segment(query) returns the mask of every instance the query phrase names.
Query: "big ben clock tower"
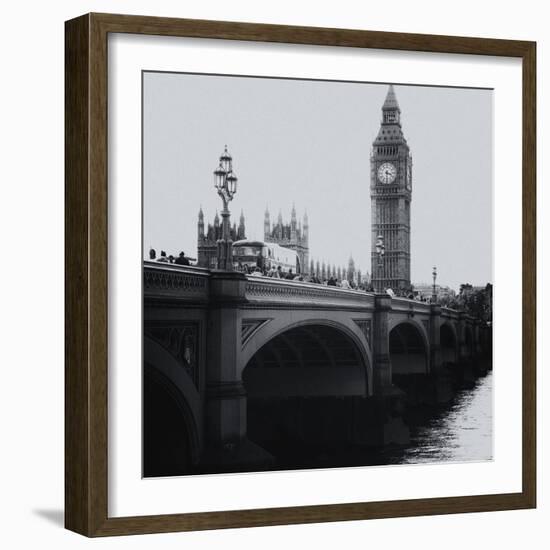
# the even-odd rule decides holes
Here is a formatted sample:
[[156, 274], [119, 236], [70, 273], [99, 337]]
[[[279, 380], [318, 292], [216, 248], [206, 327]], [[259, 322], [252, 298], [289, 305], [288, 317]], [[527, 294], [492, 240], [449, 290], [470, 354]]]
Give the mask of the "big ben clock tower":
[[[410, 288], [410, 205], [412, 197], [412, 160], [407, 142], [403, 135], [400, 118], [401, 112], [395, 94], [394, 88], [390, 84], [382, 110], [382, 119], [380, 129], [374, 142], [371, 157], [371, 251], [371, 270], [374, 289], [382, 289], [405, 290]], [[377, 251], [377, 243], [384, 246], [383, 257]]]

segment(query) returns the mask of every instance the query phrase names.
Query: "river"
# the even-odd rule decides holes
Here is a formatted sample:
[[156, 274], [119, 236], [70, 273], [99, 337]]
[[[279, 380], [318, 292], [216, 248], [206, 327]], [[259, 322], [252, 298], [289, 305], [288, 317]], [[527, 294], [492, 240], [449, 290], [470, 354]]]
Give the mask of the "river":
[[289, 446], [270, 450], [276, 458], [275, 470], [380, 465], [415, 464], [428, 463], [483, 461], [491, 459], [493, 451], [492, 424], [492, 394], [493, 376], [491, 371], [486, 375], [479, 378], [468, 388], [458, 390], [450, 402], [445, 405], [416, 407], [407, 411], [405, 421], [410, 430], [410, 441], [405, 445], [389, 445], [378, 449], [368, 448], [358, 445], [349, 445], [322, 449], [309, 446]]
[[[475, 462], [491, 460], [493, 455], [493, 401], [492, 396], [493, 376], [490, 370], [485, 376], [469, 380], [468, 386], [458, 390], [446, 405], [410, 405], [405, 408], [401, 422], [409, 429], [410, 437], [408, 443], [401, 445], [393, 444], [377, 447], [354, 443], [324, 444], [285, 438], [256, 442], [271, 455], [275, 461], [258, 468], [236, 466], [225, 471], [287, 470], [364, 466], [456, 462]], [[345, 407], [345, 400], [334, 400], [329, 410], [329, 417]], [[269, 417], [278, 419], [282, 413], [282, 409], [273, 414], [271, 409]], [[320, 419], [313, 415], [314, 423], [308, 426], [313, 429]], [[213, 473], [212, 469], [201, 469], [200, 473]], [[293, 418], [293, 410], [287, 411], [286, 415]], [[221, 473], [217, 467], [214, 473]]]
[[456, 395], [448, 407], [444, 408], [426, 424], [413, 426], [411, 432], [411, 441], [400, 458], [396, 458], [395, 463], [415, 464], [420, 463], [454, 461], [477, 461], [488, 460], [492, 458], [492, 395], [493, 375], [490, 371], [485, 377], [479, 378], [473, 388], [460, 390]]

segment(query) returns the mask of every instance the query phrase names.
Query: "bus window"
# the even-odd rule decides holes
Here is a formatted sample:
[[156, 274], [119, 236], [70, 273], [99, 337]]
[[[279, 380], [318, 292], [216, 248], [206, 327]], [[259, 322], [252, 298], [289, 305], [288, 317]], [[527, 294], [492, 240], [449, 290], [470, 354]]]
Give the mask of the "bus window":
[[259, 256], [261, 252], [261, 249], [259, 248], [248, 246], [244, 246], [240, 247], [234, 247], [234, 252], [236, 255], [243, 256]]

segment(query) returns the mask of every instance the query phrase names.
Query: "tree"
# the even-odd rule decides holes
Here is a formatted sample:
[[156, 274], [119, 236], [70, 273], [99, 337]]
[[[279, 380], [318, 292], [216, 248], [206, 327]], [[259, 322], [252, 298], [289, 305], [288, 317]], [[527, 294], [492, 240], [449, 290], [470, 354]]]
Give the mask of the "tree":
[[492, 322], [492, 304], [493, 284], [487, 283], [485, 287], [480, 289], [475, 289], [470, 283], [460, 285], [460, 292], [457, 298], [457, 308], [464, 311], [472, 316], [488, 323]]

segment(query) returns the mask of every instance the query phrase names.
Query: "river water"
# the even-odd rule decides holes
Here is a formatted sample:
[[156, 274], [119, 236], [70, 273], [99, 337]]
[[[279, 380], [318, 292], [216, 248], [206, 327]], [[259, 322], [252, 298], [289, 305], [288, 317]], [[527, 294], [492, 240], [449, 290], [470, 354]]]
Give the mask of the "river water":
[[376, 449], [352, 445], [336, 448], [315, 450], [310, 447], [302, 448], [293, 447], [287, 452], [279, 453], [277, 449], [269, 449], [276, 458], [275, 470], [356, 466], [483, 461], [492, 459], [493, 449], [492, 426], [492, 395], [493, 375], [490, 371], [486, 376], [478, 378], [470, 388], [458, 390], [450, 402], [445, 405], [425, 407], [409, 410], [405, 420], [410, 430], [410, 442], [405, 445], [390, 445]]
[[493, 375], [490, 371], [485, 377], [479, 378], [473, 388], [460, 390], [447, 408], [443, 409], [425, 425], [413, 426], [411, 430], [411, 441], [400, 458], [396, 457], [395, 463], [411, 464], [453, 461], [476, 461], [491, 460], [493, 451], [492, 424], [492, 395]]
[[[411, 405], [406, 407], [402, 421], [409, 429], [410, 439], [406, 445], [393, 444], [376, 448], [353, 443], [343, 444], [314, 444], [285, 439], [257, 443], [273, 456], [274, 462], [258, 468], [243, 467], [238, 465], [222, 470], [218, 468], [202, 469], [194, 473], [219, 473], [227, 471], [289, 470], [362, 466], [439, 463], [450, 462], [477, 462], [491, 460], [493, 455], [493, 400], [492, 396], [493, 376], [490, 370], [486, 375], [469, 381], [469, 386], [457, 391], [446, 405]], [[330, 413], [336, 413], [338, 409], [331, 409]]]

